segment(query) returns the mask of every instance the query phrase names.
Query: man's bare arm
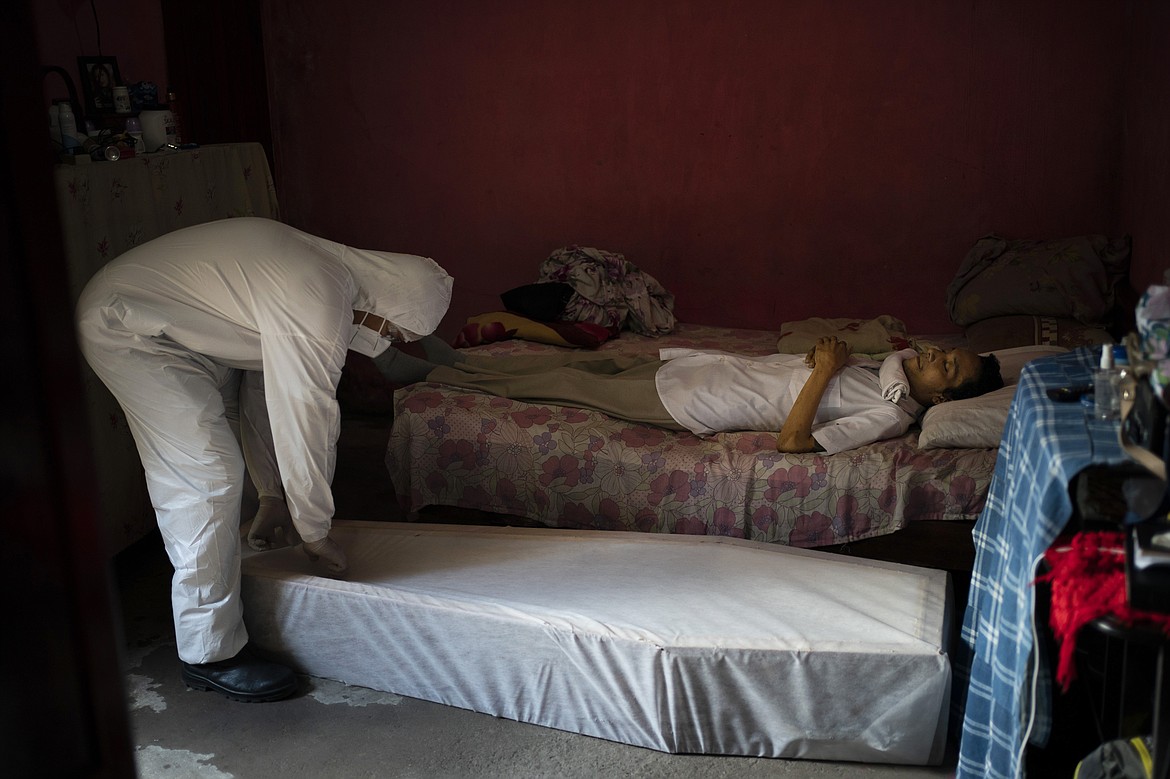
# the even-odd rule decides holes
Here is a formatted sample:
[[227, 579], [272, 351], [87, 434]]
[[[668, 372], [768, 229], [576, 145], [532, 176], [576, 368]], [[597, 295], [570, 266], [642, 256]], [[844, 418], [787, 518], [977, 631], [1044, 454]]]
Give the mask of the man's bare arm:
[[812, 374], [801, 389], [777, 437], [777, 450], [782, 452], [801, 453], [817, 451], [821, 448], [811, 434], [811, 429], [818, 407], [832, 377], [845, 365], [850, 353], [848, 343], [831, 336], [821, 338], [805, 359], [813, 369]]

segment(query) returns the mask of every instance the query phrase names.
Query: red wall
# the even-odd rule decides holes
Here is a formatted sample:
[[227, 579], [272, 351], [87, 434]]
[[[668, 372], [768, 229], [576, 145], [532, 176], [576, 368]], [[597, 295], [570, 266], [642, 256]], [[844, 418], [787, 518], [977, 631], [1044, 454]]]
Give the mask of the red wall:
[[1127, 20], [1124, 4], [1060, 0], [971, 2], [828, 0], [697, 2], [513, 0], [507, 3], [266, 0], [265, 35], [281, 203], [287, 221], [345, 242], [431, 255], [457, 277], [449, 330], [470, 314], [499, 308], [498, 292], [535, 280], [539, 264], [552, 249], [572, 242], [621, 252], [675, 292], [680, 319], [764, 328], [805, 316], [897, 314], [918, 331], [950, 330], [943, 293], [970, 243], [990, 231], [1022, 238], [1112, 231], [1120, 176]]
[[[55, 65], [65, 68], [70, 74], [81, 98], [82, 85], [77, 72], [77, 56], [111, 56], [116, 57], [123, 83], [128, 84], [144, 81], [154, 81], [161, 90], [166, 88], [166, 58], [163, 40], [161, 6], [159, 0], [116, 0], [96, 3], [92, 7], [89, 0], [33, 0], [32, 4], [37, 33], [37, 45], [42, 65]], [[43, 81], [46, 106], [55, 98], [65, 98], [69, 95], [60, 78], [52, 74]]]
[[[429, 254], [457, 276], [456, 299], [442, 332], [453, 333], [467, 315], [500, 307], [498, 292], [535, 280], [538, 266], [552, 249], [573, 242], [622, 252], [674, 291], [681, 319], [763, 327], [803, 316], [897, 314], [918, 331], [948, 331], [944, 291], [970, 242], [992, 230], [1011, 236], [1054, 236], [1095, 231], [1134, 235], [1134, 284], [1139, 290], [1160, 279], [1170, 260], [1170, 7], [1166, 0], [1088, 1], [767, 0], [723, 2], [512, 0], [494, 7], [471, 1], [263, 0], [279, 191], [285, 218], [294, 224], [354, 244]], [[117, 56], [125, 80], [167, 81], [159, 0], [110, 0], [100, 3], [102, 53]], [[87, 0], [33, 0], [42, 62], [74, 68], [77, 54], [97, 54], [97, 29]], [[46, 97], [64, 96], [50, 76]]]
[[1163, 275], [1170, 266], [1170, 2], [1133, 2], [1128, 22], [1127, 47], [1130, 57], [1126, 80], [1123, 147], [1124, 155], [1123, 175], [1119, 194], [1120, 231], [1133, 235], [1134, 244], [1131, 274], [1134, 288], [1140, 292], [1153, 283], [1167, 283]]

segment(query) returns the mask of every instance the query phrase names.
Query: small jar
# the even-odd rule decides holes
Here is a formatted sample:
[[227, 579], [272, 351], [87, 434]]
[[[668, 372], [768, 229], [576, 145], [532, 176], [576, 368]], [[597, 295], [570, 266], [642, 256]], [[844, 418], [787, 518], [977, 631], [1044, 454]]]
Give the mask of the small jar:
[[131, 113], [131, 103], [128, 88], [125, 86], [115, 86], [113, 89], [113, 100], [116, 114], [126, 114]]

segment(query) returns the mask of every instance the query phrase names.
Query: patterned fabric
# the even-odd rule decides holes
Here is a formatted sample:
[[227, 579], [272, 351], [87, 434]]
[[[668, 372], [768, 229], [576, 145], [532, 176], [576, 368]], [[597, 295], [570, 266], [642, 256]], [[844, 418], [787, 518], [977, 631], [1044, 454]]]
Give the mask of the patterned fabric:
[[[1046, 388], [1086, 384], [1095, 361], [1090, 348], [1033, 361], [1024, 366], [1002, 442], [986, 507], [975, 526], [976, 558], [960, 642], [954, 655], [958, 691], [966, 690], [965, 711], [961, 711], [962, 731], [957, 778], [990, 779], [1023, 776], [1023, 747], [1029, 736], [1028, 723], [1035, 717], [1032, 739], [1043, 744], [1050, 729], [1050, 673], [1043, 666], [1036, 675], [1035, 708], [1031, 684], [1033, 663], [1040, 662], [1033, 654], [1033, 584], [1040, 558], [1063, 529], [1073, 510], [1067, 485], [1087, 465], [1125, 462], [1118, 438], [1118, 422], [1099, 422], [1078, 403], [1054, 403], [1045, 397]], [[962, 706], [962, 694], [956, 696], [956, 706]]]
[[563, 322], [589, 322], [607, 327], [613, 331], [627, 329], [639, 334], [654, 335], [670, 333], [676, 324], [673, 312], [674, 296], [655, 279], [619, 254], [593, 248], [572, 246], [556, 250], [541, 264], [539, 281], [568, 283], [575, 289], [560, 317]]
[[783, 322], [777, 344], [778, 353], [803, 354], [814, 348], [820, 338], [827, 336], [835, 336], [849, 343], [852, 352], [865, 354], [878, 358], [914, 346], [902, 321], [890, 315], [881, 315], [873, 319], [823, 318], [816, 317], [794, 322]]
[[[399, 499], [408, 512], [430, 505], [446, 505], [525, 517], [546, 525], [577, 528], [722, 535], [807, 547], [830, 545], [893, 533], [915, 519], [972, 520], [981, 512], [992, 474], [994, 449], [919, 450], [917, 428], [904, 436], [835, 455], [778, 453], [773, 433], [724, 433], [706, 438], [620, 421], [598, 413], [537, 403], [524, 403], [434, 384], [417, 384], [399, 391], [386, 461]], [[755, 355], [774, 353], [775, 333], [681, 324], [672, 335], [654, 338], [626, 333], [596, 350], [655, 355], [662, 346], [691, 346]], [[517, 354], [545, 351], [553, 347], [513, 340], [477, 348], [474, 353]]]
[[1142, 296], [1136, 310], [1136, 321], [1142, 349], [1154, 365], [1149, 380], [1157, 396], [1165, 400], [1170, 397], [1170, 287], [1163, 285], [1151, 285]]
[[255, 143], [209, 145], [181, 152], [152, 154], [111, 162], [55, 166], [54, 175], [66, 254], [69, 261], [71, 298], [73, 302], [94, 272], [127, 250], [176, 229], [230, 217], [255, 216], [279, 219], [279, 210], [273, 181], [262, 145]]

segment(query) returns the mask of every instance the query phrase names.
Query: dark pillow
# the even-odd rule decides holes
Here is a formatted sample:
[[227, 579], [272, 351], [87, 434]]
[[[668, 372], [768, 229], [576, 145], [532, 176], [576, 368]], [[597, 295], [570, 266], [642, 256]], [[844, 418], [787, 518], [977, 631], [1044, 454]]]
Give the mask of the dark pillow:
[[517, 287], [501, 294], [501, 300], [508, 311], [539, 321], [548, 322], [557, 321], [575, 290], [570, 284], [561, 282], [542, 282]]
[[963, 327], [993, 317], [1021, 315], [1074, 319], [1085, 324], [1108, 323], [1115, 314], [1128, 272], [1130, 257], [1129, 238], [1110, 239], [1100, 235], [1090, 235], [1054, 240], [1009, 240], [993, 235], [981, 239], [971, 248], [947, 291], [947, 304], [952, 322]]

